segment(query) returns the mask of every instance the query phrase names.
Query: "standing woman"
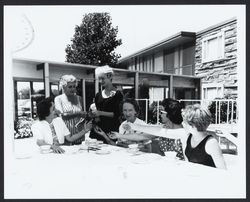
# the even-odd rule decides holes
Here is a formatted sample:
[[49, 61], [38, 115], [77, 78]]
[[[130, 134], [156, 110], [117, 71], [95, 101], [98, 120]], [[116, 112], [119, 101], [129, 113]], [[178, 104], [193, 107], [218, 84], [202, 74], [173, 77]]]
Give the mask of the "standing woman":
[[[60, 85], [62, 88], [63, 92], [64, 93], [55, 97], [55, 106], [56, 110], [60, 111], [62, 118], [70, 132], [71, 136], [72, 135], [76, 133], [79, 132], [78, 127], [77, 129], [76, 125], [80, 120], [83, 117], [85, 117], [85, 113], [81, 110], [83, 110], [82, 105], [82, 101], [81, 97], [76, 94], [77, 78], [72, 75], [65, 75], [61, 77], [60, 81]], [[83, 138], [77, 140], [70, 144], [80, 144], [84, 140], [84, 136]], [[69, 144], [67, 141], [66, 144]]]
[[[95, 124], [98, 126], [106, 133], [108, 133], [112, 131], [117, 131], [119, 130], [120, 120], [119, 122], [120, 113], [119, 106], [122, 101], [123, 97], [123, 94], [113, 86], [112, 82], [113, 76], [113, 70], [108, 65], [96, 68], [95, 73], [98, 78], [101, 85], [104, 89], [96, 94], [95, 99], [96, 110], [92, 111], [95, 117], [99, 117], [99, 121]], [[90, 138], [93, 138], [104, 141], [106, 143], [107, 143], [106, 139], [92, 131], [90, 134]]]

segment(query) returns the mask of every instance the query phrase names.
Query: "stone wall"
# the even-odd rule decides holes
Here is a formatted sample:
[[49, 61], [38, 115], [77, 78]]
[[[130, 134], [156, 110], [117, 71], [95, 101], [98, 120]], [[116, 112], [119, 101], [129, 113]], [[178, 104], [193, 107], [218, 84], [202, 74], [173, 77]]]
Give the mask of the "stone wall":
[[[214, 28], [198, 35], [196, 39], [195, 60], [195, 76], [202, 76], [202, 84], [222, 83], [224, 86], [224, 96], [237, 97], [237, 20], [233, 20], [226, 24], [219, 27]], [[214, 61], [202, 63], [202, 39], [217, 33], [221, 32], [223, 28], [225, 32], [224, 38], [225, 36], [225, 58], [221, 60]]]

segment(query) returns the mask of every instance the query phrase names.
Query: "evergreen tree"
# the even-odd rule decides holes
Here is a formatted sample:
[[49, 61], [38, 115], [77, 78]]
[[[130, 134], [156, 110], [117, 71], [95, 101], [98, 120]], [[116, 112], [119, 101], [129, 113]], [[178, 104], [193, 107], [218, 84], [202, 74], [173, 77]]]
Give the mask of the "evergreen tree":
[[113, 51], [117, 47], [122, 44], [121, 39], [117, 39], [118, 27], [113, 27], [109, 13], [90, 13], [84, 15], [80, 26], [76, 25], [75, 29], [75, 33], [71, 41], [72, 43], [67, 45], [66, 50], [65, 48], [66, 54], [66, 61], [71, 63], [75, 63], [93, 65], [100, 66], [105, 65], [109, 65], [115, 67], [118, 60], [121, 56]]

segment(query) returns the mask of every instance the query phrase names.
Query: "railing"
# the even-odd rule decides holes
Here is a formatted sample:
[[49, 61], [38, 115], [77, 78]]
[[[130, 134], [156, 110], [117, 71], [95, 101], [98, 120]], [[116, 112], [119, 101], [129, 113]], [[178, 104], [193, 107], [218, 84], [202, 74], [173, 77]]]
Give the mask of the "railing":
[[175, 67], [174, 67], [167, 69], [167, 73], [170, 73], [178, 75], [193, 75], [193, 65], [183, 65], [185, 66]]
[[[237, 123], [238, 119], [238, 115], [237, 100], [229, 99], [224, 99], [204, 100], [187, 100], [183, 99], [178, 101], [183, 102], [185, 103], [185, 107], [187, 105], [198, 103], [210, 107], [210, 111], [212, 115], [215, 118], [213, 123], [216, 124], [228, 124]], [[214, 106], [214, 110], [213, 108]]]
[[[228, 99], [224, 99], [204, 100], [192, 100], [182, 99], [178, 101], [185, 103], [184, 104], [184, 107], [185, 106], [197, 103], [208, 106], [210, 109], [212, 116], [213, 120], [212, 124], [236, 124], [238, 120], [238, 113], [237, 100]], [[139, 105], [141, 106], [142, 112], [144, 115], [143, 119], [148, 123], [151, 120], [148, 120], [149, 114], [149, 99], [137, 99], [138, 102], [139, 100]], [[159, 111], [160, 101], [162, 100], [153, 100], [153, 103], [156, 103], [156, 124], [159, 124]]]

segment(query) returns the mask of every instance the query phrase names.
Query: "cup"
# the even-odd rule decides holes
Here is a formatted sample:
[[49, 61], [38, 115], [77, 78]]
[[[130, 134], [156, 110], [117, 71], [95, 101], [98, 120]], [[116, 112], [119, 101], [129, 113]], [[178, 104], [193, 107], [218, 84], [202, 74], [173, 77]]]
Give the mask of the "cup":
[[176, 154], [177, 156], [177, 152], [173, 151], [167, 151], [163, 153], [165, 154], [165, 155], [168, 159], [172, 160], [176, 160], [177, 159]]
[[39, 147], [41, 148], [40, 149], [42, 153], [47, 153], [51, 151], [51, 145], [43, 145]]
[[138, 152], [139, 151], [138, 144], [129, 144], [128, 146], [131, 152], [134, 153]]

